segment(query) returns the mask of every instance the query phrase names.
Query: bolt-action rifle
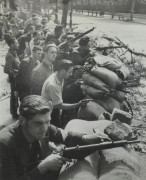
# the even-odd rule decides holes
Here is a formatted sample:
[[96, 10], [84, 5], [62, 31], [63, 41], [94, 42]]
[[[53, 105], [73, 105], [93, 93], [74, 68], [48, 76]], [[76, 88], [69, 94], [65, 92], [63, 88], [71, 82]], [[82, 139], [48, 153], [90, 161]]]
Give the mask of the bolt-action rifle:
[[99, 51], [106, 50], [113, 49], [126, 48], [126, 46], [122, 45], [120, 46], [111, 46], [97, 47], [93, 49]]
[[62, 49], [62, 48], [66, 47], [69, 43], [72, 43], [79, 39], [87, 34], [91, 32], [96, 28], [94, 27], [89, 30], [83, 33], [82, 33], [75, 37], [65, 42], [61, 43], [58, 47]]
[[137, 140], [130, 141], [124, 140], [120, 141], [108, 142], [105, 142], [97, 144], [86, 145], [73, 147], [64, 147], [64, 148], [61, 153], [62, 156], [70, 159], [84, 159], [84, 158], [98, 150], [102, 150], [114, 148], [119, 147], [123, 147], [129, 144], [140, 143], [140, 142], [141, 141]]

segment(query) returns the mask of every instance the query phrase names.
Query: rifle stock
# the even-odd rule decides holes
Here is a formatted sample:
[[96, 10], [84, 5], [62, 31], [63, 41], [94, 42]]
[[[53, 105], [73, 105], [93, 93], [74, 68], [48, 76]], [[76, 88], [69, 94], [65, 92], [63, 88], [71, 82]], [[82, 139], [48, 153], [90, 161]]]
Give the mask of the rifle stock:
[[114, 148], [119, 147], [124, 147], [126, 145], [131, 144], [138, 143], [141, 141], [137, 140], [130, 141], [124, 140], [121, 141], [107, 142], [96, 144], [86, 145], [82, 146], [70, 147], [65, 148], [67, 147], [65, 147], [61, 154], [64, 157], [72, 159], [84, 159], [84, 158], [98, 150], [102, 150]]

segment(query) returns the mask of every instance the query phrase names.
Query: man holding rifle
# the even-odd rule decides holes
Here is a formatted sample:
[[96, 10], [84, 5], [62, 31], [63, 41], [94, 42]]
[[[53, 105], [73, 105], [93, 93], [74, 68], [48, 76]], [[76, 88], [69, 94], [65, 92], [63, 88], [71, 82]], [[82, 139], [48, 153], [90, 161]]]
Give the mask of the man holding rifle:
[[16, 122], [5, 128], [0, 131], [0, 179], [3, 180], [28, 180], [26, 179], [33, 180], [46, 180], [50, 179], [54, 180], [57, 179], [59, 173], [61, 168], [64, 163], [71, 160], [60, 155], [60, 153], [54, 153], [48, 145], [49, 141], [57, 143], [62, 143], [68, 146], [82, 145], [89, 144], [97, 143], [101, 142], [101, 139], [108, 140], [107, 135], [95, 133], [88, 135], [80, 133], [75, 133], [66, 131], [62, 129], [59, 129], [54, 126], [50, 124], [51, 119], [52, 105], [50, 102], [46, 101], [43, 97], [35, 95], [31, 95], [24, 98], [20, 106], [20, 112], [19, 121]]

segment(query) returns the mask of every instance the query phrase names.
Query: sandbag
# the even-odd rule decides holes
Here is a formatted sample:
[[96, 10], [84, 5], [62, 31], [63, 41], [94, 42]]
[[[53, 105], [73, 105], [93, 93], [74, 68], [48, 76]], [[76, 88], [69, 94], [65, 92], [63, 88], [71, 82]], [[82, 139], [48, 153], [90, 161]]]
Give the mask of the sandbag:
[[129, 69], [124, 65], [122, 66], [118, 69], [116, 70], [117, 74], [122, 80], [126, 80], [130, 73]]
[[86, 120], [89, 121], [94, 120], [98, 120], [99, 116], [104, 112], [106, 112], [106, 110], [96, 102], [90, 101], [85, 107], [81, 107], [79, 110], [77, 114], [77, 118], [80, 119]]
[[102, 80], [103, 82], [109, 86], [109, 87], [114, 89], [115, 88], [121, 84], [122, 84], [122, 80], [119, 78], [117, 74], [110, 70], [106, 68], [102, 67], [94, 66], [89, 72], [91, 73]]
[[[67, 166], [63, 167], [63, 168], [60, 175], [58, 179], [61, 180], [97, 180], [98, 178], [99, 160], [99, 154], [100, 153], [96, 152], [91, 155], [87, 157], [83, 160], [80, 160], [74, 163], [72, 163], [68, 168]], [[78, 120], [73, 120], [68, 123], [65, 129], [65, 130], [77, 132], [89, 134], [93, 133], [93, 127], [97, 127], [94, 122], [97, 122], [95, 121], [88, 123], [87, 123], [88, 121], [79, 120], [77, 119]]]
[[120, 148], [114, 148], [106, 150], [101, 151], [101, 158], [99, 170], [99, 180], [138, 180], [140, 179], [140, 164], [138, 156], [136, 153], [128, 148], [124, 148], [118, 147]]
[[96, 57], [95, 55], [94, 60], [98, 66], [102, 67], [106, 67], [108, 69], [112, 71], [115, 71], [117, 69], [122, 68], [120, 67], [124, 64], [122, 62], [114, 58], [107, 56], [105, 56], [101, 54], [96, 54]]
[[121, 103], [115, 99], [111, 97], [108, 97], [104, 98], [99, 98], [95, 101], [104, 108], [107, 112], [112, 113], [112, 112], [114, 108], [121, 109]]
[[[63, 169], [58, 179], [59, 180], [98, 180], [98, 172], [97, 174], [98, 168], [99, 156], [97, 152], [87, 157], [83, 160], [78, 161], [73, 164], [71, 164], [68, 168], [67, 166], [63, 167]], [[96, 158], [96, 162], [95, 160]]]
[[[127, 148], [122, 148], [119, 147], [101, 151], [100, 154], [101, 156], [99, 157], [98, 151], [93, 154], [89, 156], [84, 160], [78, 161], [76, 163], [62, 171], [58, 179], [61, 180], [98, 180], [96, 179], [103, 180], [139, 180], [139, 163], [138, 158], [135, 153], [131, 150]], [[71, 131], [84, 133], [88, 134], [92, 133], [94, 128], [95, 129], [99, 130], [104, 133], [104, 130], [111, 122], [107, 120], [97, 121], [86, 121], [80, 120], [76, 119], [78, 120], [73, 120], [69, 122], [66, 128], [66, 130]]]
[[120, 91], [116, 91], [110, 94], [111, 96], [112, 97], [118, 101], [121, 102], [123, 102], [123, 100], [126, 100], [126, 97], [124, 92]]
[[107, 84], [106, 84], [97, 77], [91, 74], [86, 72], [87, 73], [83, 73], [82, 77], [84, 81], [85, 84], [89, 85], [98, 89], [100, 89], [104, 91], [105, 92], [109, 92], [109, 88]]
[[105, 94], [106, 93], [102, 91], [104, 90], [97, 89], [93, 87], [86, 85], [81, 85], [81, 88], [83, 92], [87, 95], [90, 95], [94, 98], [103, 97]]

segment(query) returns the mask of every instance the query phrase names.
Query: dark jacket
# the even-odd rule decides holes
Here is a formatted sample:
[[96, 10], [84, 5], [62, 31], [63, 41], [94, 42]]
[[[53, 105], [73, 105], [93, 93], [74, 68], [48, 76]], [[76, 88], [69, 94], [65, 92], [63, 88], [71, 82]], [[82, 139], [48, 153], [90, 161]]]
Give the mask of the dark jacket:
[[24, 35], [20, 36], [18, 40], [19, 44], [19, 48], [18, 55], [23, 55], [26, 48], [26, 47], [25, 43], [28, 42], [30, 42], [31, 38], [31, 35], [29, 34], [22, 34]]
[[41, 95], [42, 88], [44, 83], [49, 76], [53, 73], [53, 67], [49, 67], [43, 62], [41, 63], [40, 63], [37, 67], [33, 69], [31, 79], [31, 94], [40, 95]]
[[[31, 144], [26, 140], [23, 134], [21, 126], [18, 121], [5, 128], [0, 131], [0, 180], [51, 180], [49, 179], [54, 180], [56, 179], [53, 179], [53, 172], [49, 172], [43, 175], [42, 175], [37, 167], [40, 161], [52, 153], [52, 151], [49, 147], [48, 144], [49, 140], [53, 142], [59, 143], [63, 143], [63, 138], [60, 130], [55, 127], [56, 126], [50, 125], [48, 134], [46, 134], [47, 138], [43, 139], [40, 143], [39, 141], [34, 142], [42, 145], [38, 148], [36, 145], [31, 155], [30, 150]], [[66, 139], [66, 144], [71, 145], [75, 143], [75, 144], [79, 144], [83, 143], [81, 138], [83, 134], [75, 134], [69, 133], [67, 138]], [[35, 157], [34, 163], [32, 160], [30, 164], [30, 158]]]
[[10, 82], [14, 82], [15, 74], [16, 76], [19, 66], [20, 62], [18, 58], [17, 53], [10, 49], [9, 50], [6, 56], [5, 60], [6, 60], [4, 68], [4, 72], [8, 74], [9, 76], [9, 78]]
[[73, 50], [71, 54], [71, 59], [75, 66], [76, 65], [84, 65], [84, 64], [86, 61], [90, 56], [90, 50], [87, 50], [81, 51], [81, 48], [77, 48], [73, 49]]
[[30, 92], [30, 88], [31, 78], [32, 71], [39, 63], [38, 59], [37, 61], [34, 61], [31, 56], [27, 58], [22, 60], [20, 64], [18, 72], [16, 78], [16, 89], [19, 91], [17, 92], [26, 91]]

